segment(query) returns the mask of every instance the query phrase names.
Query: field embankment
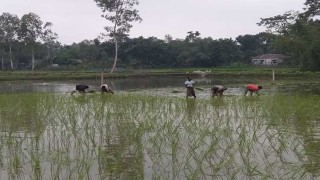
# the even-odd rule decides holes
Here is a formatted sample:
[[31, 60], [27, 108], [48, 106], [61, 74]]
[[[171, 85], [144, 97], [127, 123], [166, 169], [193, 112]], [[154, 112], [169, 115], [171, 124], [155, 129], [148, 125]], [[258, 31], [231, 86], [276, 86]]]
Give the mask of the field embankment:
[[[233, 76], [237, 77], [241, 76], [256, 77], [267, 76], [272, 77], [273, 68], [241, 68], [227, 67], [225, 68], [197, 68], [161, 69], [151, 69], [135, 70], [116, 72], [111, 74], [107, 72], [103, 73], [105, 78], [120, 78], [133, 77], [156, 76], [170, 75], [183, 76], [189, 75], [196, 76], [208, 77], [225, 76]], [[0, 81], [8, 81], [31, 80], [44, 80], [83, 79], [100, 79], [101, 72], [87, 71], [84, 70], [80, 71], [0, 71]], [[295, 68], [274, 68], [275, 76], [278, 78], [291, 78], [318, 79], [320, 76], [320, 72], [301, 71]]]

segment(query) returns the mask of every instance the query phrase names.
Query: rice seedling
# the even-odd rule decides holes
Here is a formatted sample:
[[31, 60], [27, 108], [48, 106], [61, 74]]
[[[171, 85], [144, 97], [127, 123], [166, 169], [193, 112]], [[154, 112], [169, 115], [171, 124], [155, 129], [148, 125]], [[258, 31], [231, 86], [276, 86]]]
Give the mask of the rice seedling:
[[320, 147], [320, 125], [319, 96], [295, 94], [274, 94], [258, 97], [228, 96], [218, 99], [203, 98], [195, 99], [146, 95], [130, 92], [113, 95], [90, 94], [86, 95], [72, 96], [65, 94], [30, 93], [18, 94], [0, 94], [0, 160], [1, 166], [0, 179], [20, 178], [41, 179], [182, 179], [304, 179], [319, 177], [320, 173], [320, 157], [318, 151]]

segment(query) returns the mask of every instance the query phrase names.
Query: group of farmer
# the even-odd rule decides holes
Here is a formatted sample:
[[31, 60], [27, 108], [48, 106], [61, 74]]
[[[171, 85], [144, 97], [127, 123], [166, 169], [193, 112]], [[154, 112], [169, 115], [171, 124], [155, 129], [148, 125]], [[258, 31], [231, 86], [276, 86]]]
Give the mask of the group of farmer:
[[[195, 82], [189, 77], [187, 77], [187, 79], [185, 82], [185, 86], [187, 90], [186, 94], [186, 98], [190, 97], [188, 96], [193, 96], [195, 99], [196, 97], [194, 89], [194, 86]], [[261, 87], [263, 86], [258, 86], [253, 84], [247, 84], [245, 87], [245, 97], [249, 91], [251, 97], [253, 93], [256, 93], [259, 97], [260, 95], [258, 91], [263, 88]], [[224, 91], [228, 89], [224, 86], [220, 85], [214, 85], [211, 89], [211, 93], [212, 97], [217, 96], [219, 95], [220, 97], [222, 96]]]
[[[196, 98], [196, 95], [194, 90], [194, 86], [195, 82], [189, 77], [187, 77], [187, 79], [184, 84], [187, 90], [186, 94], [186, 98], [190, 97], [188, 96], [194, 96], [192, 97]], [[258, 91], [263, 88], [261, 87], [263, 86], [252, 85], [254, 84], [249, 84], [245, 86], [245, 97], [249, 91], [251, 97], [253, 93], [256, 93], [259, 97], [260, 95]], [[222, 96], [224, 91], [228, 89], [224, 86], [220, 85], [214, 85], [211, 89], [211, 93], [212, 97], [217, 96], [219, 95], [220, 97]], [[71, 93], [71, 95], [75, 93], [76, 92], [82, 93], [86, 93], [89, 86], [87, 85], [77, 84], [79, 85], [76, 85], [74, 90]], [[114, 93], [110, 86], [107, 84], [102, 84], [100, 87], [100, 92], [103, 93]]]

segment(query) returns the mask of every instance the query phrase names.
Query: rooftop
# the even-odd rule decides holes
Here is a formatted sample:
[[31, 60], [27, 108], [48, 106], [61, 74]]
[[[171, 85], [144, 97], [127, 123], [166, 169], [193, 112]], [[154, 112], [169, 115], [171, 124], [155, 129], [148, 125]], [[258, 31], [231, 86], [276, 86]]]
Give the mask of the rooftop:
[[288, 56], [281, 54], [261, 54], [263, 55], [256, 56], [251, 59], [280, 59], [278, 58], [283, 59], [288, 57]]

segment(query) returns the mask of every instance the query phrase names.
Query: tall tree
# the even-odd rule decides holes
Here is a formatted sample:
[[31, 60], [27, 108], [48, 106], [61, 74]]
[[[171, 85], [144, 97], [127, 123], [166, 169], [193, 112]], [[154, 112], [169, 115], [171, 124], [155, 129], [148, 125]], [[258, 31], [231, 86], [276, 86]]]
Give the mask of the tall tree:
[[164, 39], [166, 43], [168, 43], [172, 41], [173, 39], [173, 38], [170, 34], [166, 34]]
[[4, 58], [5, 54], [4, 47], [4, 32], [2, 28], [0, 28], [0, 45], [1, 51], [0, 49], [1, 63], [1, 69], [4, 70]]
[[274, 33], [282, 35], [284, 35], [288, 34], [288, 29], [290, 26], [290, 25], [294, 24], [294, 23], [298, 17], [298, 12], [296, 11], [289, 11], [281, 15], [277, 15], [273, 17], [267, 18], [261, 18], [261, 20], [257, 25], [261, 26], [265, 26], [270, 33]]
[[197, 30], [195, 33], [192, 31], [187, 32], [188, 35], [186, 36], [185, 41], [188, 42], [194, 42], [198, 37], [199, 39], [200, 34], [201, 35]]
[[260, 47], [259, 48], [260, 43], [259, 42], [259, 38], [255, 35], [245, 34], [247, 35], [241, 35], [235, 38], [240, 45], [240, 50], [242, 51], [243, 55], [243, 61], [247, 63], [249, 62], [251, 57], [256, 56], [258, 52], [257, 51]]
[[41, 20], [39, 16], [33, 13], [28, 13], [30, 14], [25, 14], [21, 19], [21, 24], [20, 37], [26, 44], [30, 46], [32, 55], [32, 71], [34, 70], [35, 66], [35, 48], [36, 44], [41, 37], [42, 35], [42, 26], [43, 22]]
[[44, 26], [43, 27], [43, 33], [41, 34], [41, 38], [43, 41], [47, 49], [47, 57], [46, 59], [52, 63], [52, 52], [56, 43], [55, 41], [58, 37], [57, 33], [53, 32], [52, 29], [53, 24], [50, 22], [46, 22]]
[[138, 15], [138, 10], [134, 9], [134, 5], [135, 6], [139, 4], [139, 0], [94, 0], [99, 8], [101, 8], [103, 13], [102, 17], [103, 17], [108, 21], [112, 23], [112, 25], [110, 26], [106, 26], [105, 29], [107, 32], [107, 36], [108, 36], [113, 39], [115, 47], [115, 56], [113, 66], [111, 70], [112, 74], [114, 70], [115, 69], [118, 57], [118, 44], [121, 40], [123, 37], [127, 36], [127, 33], [129, 33], [132, 26], [131, 22], [138, 21], [140, 22], [142, 20], [139, 14]]
[[276, 35], [268, 33], [258, 33], [260, 34], [252, 35], [248, 34], [244, 35], [241, 35], [235, 38], [240, 45], [240, 49], [242, 53], [243, 57], [242, 57], [243, 62], [247, 63], [251, 62], [251, 57], [261, 54], [265, 53], [270, 52], [270, 49], [269, 49], [271, 41], [276, 37]]
[[318, 0], [306, 0], [306, 2], [304, 4], [306, 5], [305, 12], [303, 14], [305, 17], [310, 18], [311, 18], [317, 15], [320, 15], [320, 1]]
[[8, 13], [3, 13], [0, 17], [0, 27], [1, 31], [0, 38], [3, 43], [7, 43], [9, 46], [9, 56], [10, 60], [11, 70], [13, 70], [12, 50], [12, 43], [18, 39], [19, 24], [20, 22], [19, 18], [15, 15]]
[[[4, 50], [4, 44], [2, 40], [0, 38], [0, 49], [1, 47], [0, 51], [1, 63], [1, 69], [4, 70], [4, 58], [6, 54]], [[1, 34], [1, 29], [0, 32], [0, 37], [2, 33]]]
[[269, 29], [278, 29], [278, 36], [272, 41], [271, 47], [276, 51], [282, 53], [289, 54], [290, 56], [291, 64], [302, 68], [305, 70], [311, 70], [313, 71], [320, 70], [320, 61], [319, 57], [320, 51], [319, 47], [320, 37], [320, 21], [315, 18], [315, 21], [313, 18], [320, 14], [320, 4], [319, 0], [306, 0], [305, 4], [306, 6], [305, 11], [300, 13], [299, 12], [293, 13], [287, 13], [281, 16], [277, 16], [270, 18], [261, 19], [260, 25], [266, 26]]

